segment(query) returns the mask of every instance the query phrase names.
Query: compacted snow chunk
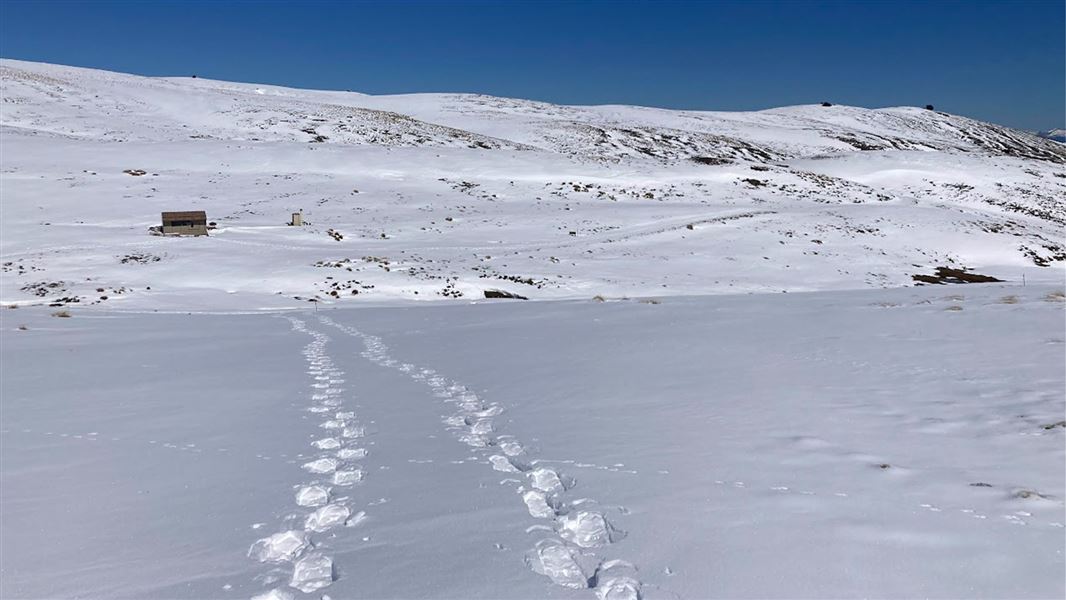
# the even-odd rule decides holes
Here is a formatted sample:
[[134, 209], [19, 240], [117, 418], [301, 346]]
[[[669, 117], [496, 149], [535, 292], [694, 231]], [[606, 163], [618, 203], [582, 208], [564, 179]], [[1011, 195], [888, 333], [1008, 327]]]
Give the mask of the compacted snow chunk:
[[299, 489], [296, 496], [296, 501], [297, 505], [307, 507], [314, 507], [321, 506], [327, 503], [329, 499], [329, 491], [325, 487], [314, 485], [309, 486], [305, 486]]
[[259, 540], [252, 545], [249, 551], [249, 556], [261, 562], [279, 563], [293, 560], [311, 545], [305, 531], [284, 531]]
[[603, 546], [619, 538], [602, 514], [589, 511], [578, 511], [561, 518], [562, 534], [566, 539], [583, 548], [589, 548]]
[[579, 561], [579, 556], [576, 551], [563, 542], [553, 539], [544, 539], [536, 544], [531, 566], [533, 570], [550, 578], [553, 583], [565, 587], [577, 589], [587, 588], [589, 584], [589, 576]]
[[290, 585], [295, 588], [305, 593], [310, 593], [328, 586], [333, 582], [333, 561], [328, 557], [318, 553], [312, 553], [296, 562]]
[[345, 524], [351, 514], [350, 510], [347, 506], [336, 504], [329, 504], [320, 508], [306, 518], [305, 529], [316, 532], [324, 532], [336, 526]]
[[255, 596], [250, 600], [294, 600], [295, 596], [289, 591], [280, 589], [273, 589], [261, 594]]

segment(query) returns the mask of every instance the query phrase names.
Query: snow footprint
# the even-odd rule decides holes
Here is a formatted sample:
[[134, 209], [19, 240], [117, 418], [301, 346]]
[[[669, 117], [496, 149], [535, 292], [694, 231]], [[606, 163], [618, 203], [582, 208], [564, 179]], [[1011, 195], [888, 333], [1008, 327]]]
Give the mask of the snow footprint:
[[361, 469], [353, 469], [351, 470], [340, 470], [333, 473], [332, 478], [332, 484], [340, 486], [351, 486], [363, 480], [365, 476], [365, 472]]
[[588, 548], [601, 547], [619, 540], [624, 536], [624, 532], [615, 530], [601, 513], [589, 511], [580, 511], [564, 516], [560, 519], [561, 529], [560, 536], [582, 548]]
[[542, 467], [531, 470], [528, 475], [534, 488], [543, 492], [555, 494], [560, 493], [573, 486], [573, 481], [569, 478], [563, 478], [554, 470], [549, 468]]
[[545, 492], [538, 490], [529, 490], [522, 493], [523, 500], [527, 507], [529, 514], [535, 518], [553, 518], [557, 516], [558, 506], [554, 498], [549, 496]]
[[332, 458], [321, 458], [304, 464], [302, 468], [311, 473], [318, 474], [326, 474], [336, 471], [338, 465], [338, 461]]
[[291, 531], [280, 532], [259, 540], [254, 543], [249, 550], [249, 556], [261, 562], [274, 563], [288, 562], [293, 560], [310, 547], [310, 542], [305, 531], [289, 530]]
[[557, 585], [573, 589], [584, 589], [589, 587], [589, 575], [585, 567], [581, 564], [580, 555], [563, 542], [549, 538], [540, 541], [536, 544], [532, 555], [528, 561], [531, 569], [540, 574], [546, 576]]
[[345, 524], [351, 515], [351, 511], [347, 506], [340, 504], [327, 504], [309, 515], [305, 520], [304, 529], [318, 533], [324, 532], [336, 526]]
[[300, 488], [296, 495], [296, 505], [304, 507], [315, 507], [325, 505], [329, 500], [329, 491], [324, 487], [316, 485], [308, 485]]
[[488, 458], [494, 470], [509, 473], [517, 473], [529, 471], [531, 467], [512, 458], [499, 455], [493, 455]]
[[328, 586], [333, 582], [333, 564], [330, 558], [322, 554], [314, 553], [299, 560], [295, 564], [290, 586], [306, 593], [311, 593]]
[[327, 437], [313, 442], [313, 446], [321, 450], [331, 450], [339, 448], [342, 444], [336, 439], [331, 437]]

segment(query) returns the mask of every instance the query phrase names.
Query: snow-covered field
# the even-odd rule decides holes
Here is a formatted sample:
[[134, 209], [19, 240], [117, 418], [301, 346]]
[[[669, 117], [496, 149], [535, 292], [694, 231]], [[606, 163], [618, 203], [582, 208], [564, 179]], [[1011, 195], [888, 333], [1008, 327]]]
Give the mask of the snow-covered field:
[[[1061, 300], [1051, 288], [994, 286], [810, 294], [665, 298], [658, 305], [636, 301], [389, 307], [240, 315], [80, 313], [67, 320], [24, 308], [4, 316], [29, 328], [15, 335], [5, 329], [2, 445], [3, 597], [242, 598], [291, 583], [293, 564], [262, 564], [245, 554], [257, 540], [284, 531], [306, 531], [315, 547], [306, 554], [331, 558], [336, 580], [326, 591], [331, 597], [588, 598], [577, 588], [629, 577], [641, 583], [645, 598], [778, 597], [1060, 597], [1063, 593], [1063, 428], [1049, 426], [1063, 419], [1064, 359]], [[306, 517], [327, 500], [334, 511], [322, 522]], [[556, 570], [551, 578], [536, 575], [545, 554]]]
[[[158, 79], [7, 60], [0, 61], [0, 303], [0, 598], [247, 598], [266, 593], [278, 598], [821, 598], [828, 597], [1047, 598], [1065, 595], [1066, 337], [1063, 284], [1066, 146], [1031, 135], [925, 109], [803, 106], [751, 113], [682, 112], [630, 107], [572, 107], [475, 95], [367, 96], [189, 79]], [[149, 236], [163, 210], [205, 210], [218, 227], [202, 239]], [[937, 267], [966, 268], [1004, 282], [913, 288], [913, 275], [931, 275]], [[484, 301], [485, 290], [501, 290], [540, 301]], [[298, 209], [309, 224], [284, 226]]]

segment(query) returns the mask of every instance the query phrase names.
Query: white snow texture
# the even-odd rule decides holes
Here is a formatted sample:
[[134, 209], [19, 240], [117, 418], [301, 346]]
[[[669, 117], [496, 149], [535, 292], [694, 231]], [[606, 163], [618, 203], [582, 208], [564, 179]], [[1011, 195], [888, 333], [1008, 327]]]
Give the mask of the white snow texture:
[[[747, 113], [676, 111], [623, 106], [579, 107], [468, 94], [365, 95], [183, 78], [155, 78], [0, 59], [0, 255], [0, 404], [0, 598], [579, 598], [609, 600], [700, 598], [1063, 598], [1066, 401], [1065, 241], [1066, 145], [1007, 128], [925, 109], [799, 106]], [[152, 236], [163, 211], [207, 211], [209, 236]]]

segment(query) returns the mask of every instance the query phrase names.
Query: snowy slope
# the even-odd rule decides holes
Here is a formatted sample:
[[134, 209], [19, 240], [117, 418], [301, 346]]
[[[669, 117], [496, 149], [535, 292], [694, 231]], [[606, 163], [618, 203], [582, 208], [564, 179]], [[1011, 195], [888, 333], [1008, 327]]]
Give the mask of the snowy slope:
[[1045, 131], [1039, 132], [1037, 135], [1042, 138], [1048, 139], [1060, 142], [1066, 142], [1066, 130], [1062, 129], [1052, 129]]
[[[747, 113], [679, 111], [620, 106], [578, 107], [468, 94], [369, 95], [183, 78], [156, 78], [0, 59], [0, 541], [0, 598], [598, 598], [1046, 598], [1063, 596], [1066, 402], [1063, 269], [1066, 262], [1066, 146], [1019, 131], [925, 109], [802, 106]], [[205, 210], [218, 227], [200, 239], [148, 235], [167, 210]], [[913, 287], [939, 267], [967, 268], [1005, 281], [981, 285]], [[483, 301], [488, 290], [503, 290], [541, 302]], [[300, 209], [306, 225], [284, 225]]]
[[[1010, 279], [1062, 279], [1066, 148], [1053, 142], [970, 119], [912, 108], [794, 107], [751, 113], [684, 112], [621, 106], [571, 107], [474, 95], [369, 96], [350, 92], [322, 92], [192, 79], [159, 79], [7, 60], [1, 63], [4, 221], [0, 229], [5, 274], [0, 299], [7, 304], [76, 297], [83, 304], [120, 301], [128, 306], [181, 305], [214, 295], [208, 305], [245, 307], [293, 305], [307, 299], [416, 300], [480, 297], [484, 289], [502, 288], [533, 298], [815, 290], [910, 285], [911, 277], [942, 265], [965, 266]], [[163, 210], [205, 209], [219, 227], [209, 239], [161, 239], [146, 235]], [[289, 213], [302, 208], [309, 226], [286, 229]]]

